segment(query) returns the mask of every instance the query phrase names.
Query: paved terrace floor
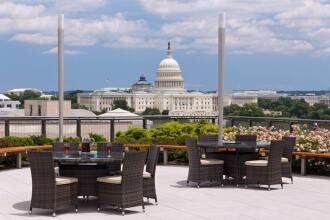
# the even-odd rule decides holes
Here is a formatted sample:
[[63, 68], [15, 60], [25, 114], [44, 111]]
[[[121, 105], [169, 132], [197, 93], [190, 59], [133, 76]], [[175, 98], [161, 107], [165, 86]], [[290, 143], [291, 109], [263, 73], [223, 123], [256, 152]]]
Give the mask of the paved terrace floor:
[[[100, 213], [96, 212], [95, 199], [88, 202], [80, 201], [79, 213], [74, 213], [70, 210], [66, 211], [58, 211], [56, 219], [84, 220], [115, 219], [132, 219], [136, 220], [141, 219], [145, 220], [160, 219], [188, 219], [192, 220], [199, 219], [235, 220], [236, 219], [253, 220], [257, 219], [276, 220], [293, 220], [330, 219], [330, 178], [310, 176], [295, 176], [294, 180], [294, 184], [285, 184], [283, 191], [279, 186], [275, 186], [273, 191], [256, 188], [237, 188], [233, 185], [226, 185], [222, 188], [218, 186], [209, 187], [206, 185], [198, 189], [194, 187], [187, 187], [185, 183], [188, 168], [184, 166], [159, 166], [157, 172], [157, 181], [159, 201], [159, 205], [147, 205], [145, 214], [141, 212], [141, 207], [133, 208], [123, 217], [120, 212], [109, 209], [102, 210]], [[0, 171], [0, 220], [15, 219], [52, 219], [50, 211], [35, 209], [30, 217], [27, 213], [31, 191], [31, 180], [29, 168], [17, 170]]]

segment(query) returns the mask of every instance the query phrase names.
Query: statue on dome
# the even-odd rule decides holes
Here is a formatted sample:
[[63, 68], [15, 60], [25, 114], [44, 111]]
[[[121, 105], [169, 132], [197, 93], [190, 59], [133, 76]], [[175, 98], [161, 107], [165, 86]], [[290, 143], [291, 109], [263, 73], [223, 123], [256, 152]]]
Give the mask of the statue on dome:
[[170, 41], [168, 41], [168, 50], [170, 50]]

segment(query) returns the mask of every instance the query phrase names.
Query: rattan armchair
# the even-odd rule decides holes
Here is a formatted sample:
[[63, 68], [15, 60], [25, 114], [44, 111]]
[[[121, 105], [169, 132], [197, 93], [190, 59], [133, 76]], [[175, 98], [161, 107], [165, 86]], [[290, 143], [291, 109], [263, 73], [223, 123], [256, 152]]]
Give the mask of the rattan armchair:
[[158, 204], [157, 193], [156, 195], [155, 178], [156, 168], [159, 156], [160, 148], [155, 146], [150, 146], [148, 150], [148, 153], [146, 166], [146, 170], [143, 174], [143, 196], [147, 198], [149, 201], [149, 197], [150, 198], [154, 199], [156, 204]]
[[69, 145], [69, 151], [74, 153], [78, 153], [81, 149], [80, 148], [80, 143], [78, 142], [70, 142]]
[[292, 168], [292, 152], [293, 152], [296, 140], [296, 138], [294, 137], [283, 137], [282, 139], [285, 143], [283, 150], [282, 161], [282, 177], [286, 177], [291, 179], [291, 183], [293, 183]]
[[[100, 153], [98, 152], [102, 153], [107, 152], [107, 146], [110, 145], [111, 145], [112, 149], [111, 153], [118, 154], [123, 154], [124, 150], [123, 144], [121, 143], [108, 143], [105, 142], [101, 143], [97, 143], [97, 152]], [[112, 175], [117, 175], [121, 173], [121, 167], [122, 163], [119, 161], [114, 161], [116, 162], [112, 162], [109, 166], [109, 174]]]
[[55, 142], [53, 145], [53, 146], [52, 150], [55, 151], [64, 151], [64, 145], [67, 143], [61, 142]]
[[270, 185], [281, 184], [282, 190], [283, 188], [281, 168], [281, 160], [283, 149], [284, 144], [285, 146], [285, 141], [272, 141], [271, 144], [268, 157], [268, 160], [254, 160], [245, 162], [246, 168], [246, 188], [250, 184], [268, 185], [268, 190], [271, 190]]
[[98, 211], [100, 211], [101, 206], [113, 206], [121, 208], [123, 216], [125, 213], [125, 209], [128, 208], [141, 205], [144, 213], [145, 209], [143, 199], [143, 171], [147, 153], [144, 151], [126, 152], [124, 158], [122, 175], [101, 177], [97, 178], [98, 186]]
[[78, 179], [71, 177], [55, 177], [54, 164], [53, 159], [52, 152], [28, 152], [28, 159], [30, 163], [31, 174], [32, 178], [32, 195], [29, 213], [32, 214], [32, 208], [36, 208], [49, 209], [53, 211], [53, 216], [56, 216], [56, 210], [66, 207], [70, 206], [74, 206], [76, 212], [78, 211], [77, 204], [77, 195]]
[[189, 169], [188, 177], [187, 180], [187, 184], [189, 184], [189, 182], [197, 182], [197, 188], [201, 187], [199, 183], [207, 181], [214, 182], [212, 181], [219, 182], [222, 186], [223, 182], [223, 164], [224, 164], [223, 160], [213, 159], [203, 159], [200, 157], [201, 153], [200, 154], [200, 149], [197, 145], [197, 141], [196, 140], [191, 138], [188, 138], [184, 140], [188, 149]]

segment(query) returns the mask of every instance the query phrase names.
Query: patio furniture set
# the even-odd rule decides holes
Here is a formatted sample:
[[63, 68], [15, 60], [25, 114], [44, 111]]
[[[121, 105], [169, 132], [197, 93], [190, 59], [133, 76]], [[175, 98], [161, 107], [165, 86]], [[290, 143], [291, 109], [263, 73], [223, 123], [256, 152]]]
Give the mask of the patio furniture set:
[[[280, 140], [265, 142], [257, 141], [256, 135], [237, 135], [235, 141], [224, 141], [219, 144], [217, 135], [202, 135], [197, 139], [187, 138], [185, 141], [188, 149], [189, 169], [187, 184], [191, 182], [196, 182], [199, 189], [201, 182], [218, 182], [223, 186], [224, 180], [223, 175], [225, 179], [234, 181], [238, 188], [240, 184], [244, 184], [246, 188], [250, 185], [256, 184], [260, 187], [262, 185], [267, 185], [270, 191], [271, 185], [280, 184], [283, 189], [282, 177], [286, 177], [291, 179], [291, 183], [293, 183], [292, 170], [292, 154], [295, 142], [295, 137], [284, 137]], [[260, 153], [268, 153], [267, 157], [260, 157]]]
[[153, 146], [149, 146], [148, 151], [142, 150], [125, 152], [122, 144], [111, 143], [97, 143], [97, 151], [90, 151], [89, 146], [83, 142], [81, 149], [78, 143], [57, 143], [53, 145], [53, 151], [44, 152], [32, 151], [28, 151], [28, 157], [30, 164], [32, 180], [32, 195], [29, 213], [32, 214], [32, 209], [37, 208], [48, 209], [52, 210], [53, 216], [56, 216], [56, 211], [69, 206], [75, 207], [75, 211], [78, 212], [78, 196], [82, 196], [87, 202], [90, 195], [97, 197], [97, 211], [100, 211], [102, 207], [110, 206], [121, 210], [122, 215], [125, 215], [125, 209], [137, 206], [142, 206], [143, 213], [145, 209], [143, 198], [150, 198], [154, 199], [157, 205], [157, 197], [155, 185], [155, 177], [156, 167], [160, 151], [159, 147]]

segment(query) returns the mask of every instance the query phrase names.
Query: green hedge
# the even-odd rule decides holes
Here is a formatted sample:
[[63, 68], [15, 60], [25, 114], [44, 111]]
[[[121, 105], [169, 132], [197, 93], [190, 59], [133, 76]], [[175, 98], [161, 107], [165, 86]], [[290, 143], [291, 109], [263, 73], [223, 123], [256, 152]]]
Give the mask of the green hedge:
[[[140, 128], [130, 128], [126, 131], [121, 131], [116, 134], [115, 142], [128, 143], [153, 144], [163, 144], [184, 145], [184, 139], [187, 137], [196, 137], [202, 134], [215, 134], [219, 131], [217, 125], [206, 122], [208, 121], [202, 121], [191, 123], [168, 122], [156, 127], [149, 130], [144, 129]], [[315, 174], [330, 175], [330, 159], [318, 158], [312, 158], [307, 161], [307, 166], [308, 172]], [[172, 150], [168, 152], [168, 157], [169, 161], [174, 161], [179, 163], [188, 161], [187, 154], [185, 150]], [[232, 127], [227, 127], [223, 129], [225, 133], [237, 133], [238, 128]], [[293, 168], [298, 173], [300, 169], [300, 165], [299, 161], [295, 161]]]

